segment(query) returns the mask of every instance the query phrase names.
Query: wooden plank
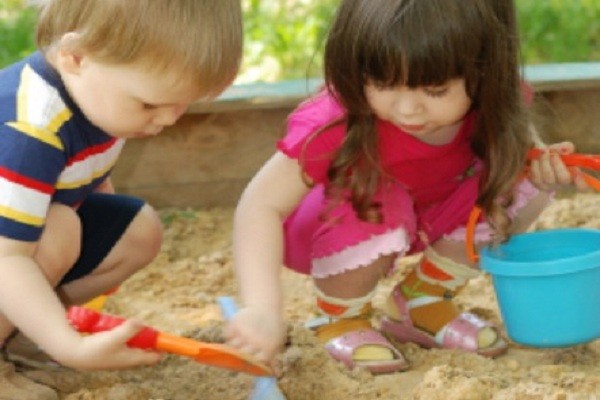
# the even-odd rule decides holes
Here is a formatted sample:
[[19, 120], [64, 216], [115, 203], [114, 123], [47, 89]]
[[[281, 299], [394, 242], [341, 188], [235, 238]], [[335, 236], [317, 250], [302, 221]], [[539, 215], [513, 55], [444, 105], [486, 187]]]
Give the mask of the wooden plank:
[[[260, 167], [274, 152], [276, 140], [283, 135], [286, 118], [296, 105], [321, 83], [314, 79], [307, 85], [304, 80], [265, 86], [258, 84], [233, 88], [209, 108], [200, 107], [184, 116], [176, 125], [157, 137], [128, 141], [113, 174], [113, 179], [118, 192], [138, 195], [158, 207], [174, 206], [188, 207], [234, 206], [247, 183]], [[535, 76], [536, 99], [534, 103], [535, 123], [546, 142], [569, 140], [574, 142], [579, 152], [600, 153], [600, 77], [596, 77], [598, 64], [587, 65], [581, 70], [572, 66], [561, 72], [564, 65], [533, 68], [528, 71]], [[262, 93], [260, 97], [252, 95], [258, 91]]]
[[538, 95], [534, 104], [534, 121], [545, 142], [572, 141], [580, 152], [600, 154], [600, 89], [594, 90], [585, 89], [585, 90], [553, 91], [543, 93]]
[[128, 141], [113, 173], [113, 181], [118, 192], [138, 195], [159, 206], [182, 205], [206, 206], [235, 204], [243, 188], [250, 178], [275, 150], [275, 143], [282, 135], [284, 121], [291, 109], [280, 109], [276, 110], [253, 110], [205, 114], [186, 115], [174, 126], [156, 137]]

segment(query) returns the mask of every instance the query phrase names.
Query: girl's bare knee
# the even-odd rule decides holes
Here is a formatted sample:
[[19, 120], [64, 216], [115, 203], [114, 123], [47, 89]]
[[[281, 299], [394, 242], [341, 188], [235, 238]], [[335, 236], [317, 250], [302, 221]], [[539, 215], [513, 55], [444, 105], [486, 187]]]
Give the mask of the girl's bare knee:
[[368, 266], [361, 266], [357, 268], [350, 269], [343, 273], [324, 278], [314, 278], [315, 285], [321, 290], [329, 295], [342, 298], [349, 298], [360, 297], [373, 291], [380, 280], [389, 269], [396, 256], [396, 254], [381, 257]]

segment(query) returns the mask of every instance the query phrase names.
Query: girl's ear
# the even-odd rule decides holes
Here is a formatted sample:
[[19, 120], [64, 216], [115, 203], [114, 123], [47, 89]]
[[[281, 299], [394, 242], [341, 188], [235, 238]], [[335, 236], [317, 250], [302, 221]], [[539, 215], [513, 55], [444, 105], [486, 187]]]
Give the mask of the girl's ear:
[[81, 34], [74, 32], [68, 32], [62, 36], [59, 42], [56, 46], [54, 57], [55, 68], [60, 72], [78, 75], [80, 72], [82, 65], [82, 61], [84, 57], [84, 53], [78, 45], [78, 40]]

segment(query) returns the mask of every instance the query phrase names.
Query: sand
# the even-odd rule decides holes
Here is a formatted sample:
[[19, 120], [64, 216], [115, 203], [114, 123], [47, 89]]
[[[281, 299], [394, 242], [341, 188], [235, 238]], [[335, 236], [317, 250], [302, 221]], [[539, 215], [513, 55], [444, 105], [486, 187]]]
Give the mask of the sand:
[[[570, 348], [548, 349], [527, 348], [511, 342], [508, 354], [494, 360], [458, 351], [423, 349], [409, 343], [399, 346], [413, 367], [407, 372], [376, 376], [360, 370], [347, 370], [331, 359], [303, 326], [303, 322], [313, 316], [310, 281], [306, 277], [282, 270], [290, 339], [281, 357], [283, 374], [277, 383], [288, 400], [395, 399], [452, 400], [531, 400], [538, 399], [567, 400], [600, 399], [600, 340]], [[222, 341], [223, 322], [216, 300], [217, 296], [236, 296], [236, 284], [232, 275], [231, 242], [232, 209], [189, 210], [167, 209], [161, 211], [165, 226], [165, 241], [161, 254], [150, 266], [127, 281], [107, 302], [106, 311], [126, 317], [134, 317], [160, 330], [206, 341]], [[124, 371], [84, 372], [63, 368], [17, 366], [17, 373], [11, 364], [0, 361], [0, 399], [130, 400], [187, 399], [222, 400], [248, 399], [254, 383], [253, 377], [208, 366], [178, 356], [168, 356], [157, 366]], [[600, 228], [600, 194], [582, 194], [556, 201], [541, 217], [534, 229], [574, 226]], [[488, 276], [484, 275], [471, 282], [457, 299], [466, 309], [501, 324], [493, 287]], [[375, 306], [380, 305], [394, 283], [405, 271], [408, 264], [415, 261], [414, 257], [401, 263], [398, 273], [382, 282], [375, 299]]]

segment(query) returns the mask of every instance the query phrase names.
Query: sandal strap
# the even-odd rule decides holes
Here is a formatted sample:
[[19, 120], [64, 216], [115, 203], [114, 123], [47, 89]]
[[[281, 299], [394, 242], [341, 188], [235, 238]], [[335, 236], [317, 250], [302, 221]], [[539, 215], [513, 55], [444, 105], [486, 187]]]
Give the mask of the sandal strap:
[[348, 319], [340, 319], [316, 328], [315, 333], [318, 339], [323, 342], [328, 342], [334, 338], [342, 336], [354, 331], [367, 330], [371, 330], [372, 326], [369, 319], [365, 318], [350, 318]]
[[358, 315], [344, 318], [328, 315], [309, 321], [304, 325], [315, 331], [315, 333], [318, 339], [323, 342], [327, 342], [333, 338], [344, 335], [349, 332], [366, 329], [369, 330], [373, 328], [370, 321], [372, 313], [372, 304], [370, 303], [363, 303], [361, 308], [358, 311]]
[[415, 308], [443, 301], [450, 301], [442, 297], [434, 296], [422, 296], [406, 301], [407, 308], [410, 309], [408, 310]]
[[[333, 358], [344, 363], [348, 368], [353, 368], [357, 365], [367, 369], [373, 373], [385, 373], [401, 371], [408, 367], [408, 363], [401, 353], [380, 333], [372, 329], [366, 329], [362, 330], [354, 331], [332, 339], [326, 343], [325, 348]], [[393, 355], [394, 359], [386, 360], [358, 361], [354, 360], [353, 356], [356, 350], [364, 346], [376, 346], [389, 349]]]
[[436, 336], [436, 341], [445, 348], [456, 348], [468, 350], [474, 352], [479, 350], [478, 337], [478, 333], [483, 329], [489, 327], [493, 327], [493, 325], [486, 321], [471, 313], [464, 312], [446, 325]]
[[[401, 342], [413, 342], [428, 348], [437, 347], [460, 349], [486, 356], [494, 357], [506, 351], [507, 346], [496, 325], [468, 312], [459, 313], [456, 317], [439, 330], [435, 336], [428, 332], [414, 325], [409, 312], [411, 308], [415, 308], [440, 301], [449, 301], [445, 298], [436, 296], [423, 297], [407, 300], [403, 295], [398, 284], [392, 290], [390, 301], [396, 308], [398, 315], [389, 315], [383, 318], [381, 328], [383, 332]], [[496, 332], [496, 341], [489, 346], [479, 348], [479, 335], [482, 329], [491, 328]]]

